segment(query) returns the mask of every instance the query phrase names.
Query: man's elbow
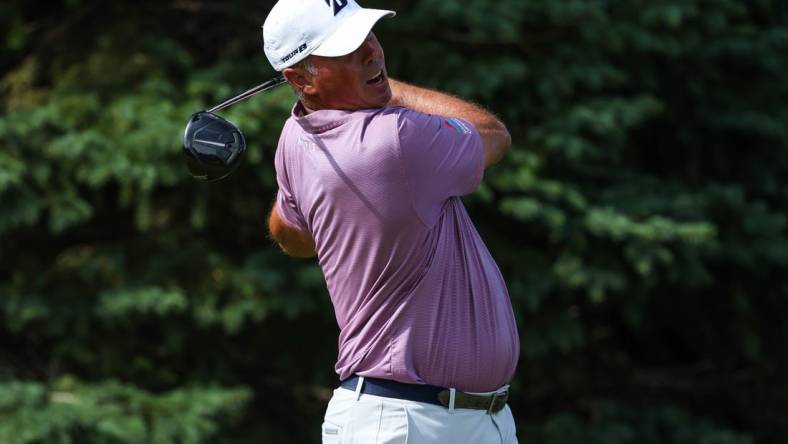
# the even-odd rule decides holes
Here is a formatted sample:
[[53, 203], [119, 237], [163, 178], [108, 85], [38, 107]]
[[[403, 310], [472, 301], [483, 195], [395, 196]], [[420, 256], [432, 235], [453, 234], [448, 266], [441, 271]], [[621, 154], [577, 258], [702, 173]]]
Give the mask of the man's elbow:
[[497, 163], [501, 160], [506, 152], [510, 147], [512, 143], [512, 139], [508, 130], [504, 124], [499, 121], [490, 144], [491, 145], [485, 156], [485, 167], [488, 167]]
[[277, 242], [282, 252], [289, 256], [297, 258], [311, 258], [317, 255], [316, 254], [315, 249], [304, 246], [288, 246], [282, 243]]
[[284, 253], [290, 256], [300, 258], [310, 258], [316, 256], [316, 250], [314, 241], [309, 234], [299, 232], [287, 226], [281, 219], [275, 209], [273, 209], [268, 222], [270, 236], [276, 243]]
[[504, 137], [505, 147], [504, 151], [509, 149], [508, 148], [511, 146], [512, 142], [512, 138], [510, 133], [508, 129], [505, 124], [501, 123], [503, 134], [504, 132]]
[[310, 258], [315, 256], [316, 254], [314, 243], [302, 238], [300, 239], [293, 236], [292, 233], [283, 233], [270, 230], [271, 237], [286, 255], [298, 258]]
[[512, 142], [512, 138], [510, 133], [505, 125], [501, 122], [502, 142], [501, 140], [500, 156], [499, 161], [501, 157], [502, 158], [505, 153], [511, 146]]

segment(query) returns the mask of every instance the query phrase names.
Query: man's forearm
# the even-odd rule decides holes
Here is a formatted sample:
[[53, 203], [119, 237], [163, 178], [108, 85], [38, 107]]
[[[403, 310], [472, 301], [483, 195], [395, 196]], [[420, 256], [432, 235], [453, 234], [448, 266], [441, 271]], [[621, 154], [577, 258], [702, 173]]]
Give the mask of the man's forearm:
[[397, 106], [403, 106], [424, 113], [438, 115], [446, 117], [457, 117], [468, 121], [475, 126], [481, 135], [484, 148], [484, 158], [486, 167], [498, 162], [511, 144], [511, 137], [506, 127], [496, 116], [479, 106], [445, 93], [415, 86], [393, 79], [389, 79], [392, 92], [392, 98], [388, 105]]
[[463, 117], [465, 115], [477, 115], [483, 116], [487, 114], [494, 119], [494, 117], [480, 107], [458, 98], [445, 93], [409, 84], [393, 79], [389, 79], [390, 84], [392, 91], [392, 98], [389, 105], [406, 107], [423, 113], [439, 115], [447, 117]]

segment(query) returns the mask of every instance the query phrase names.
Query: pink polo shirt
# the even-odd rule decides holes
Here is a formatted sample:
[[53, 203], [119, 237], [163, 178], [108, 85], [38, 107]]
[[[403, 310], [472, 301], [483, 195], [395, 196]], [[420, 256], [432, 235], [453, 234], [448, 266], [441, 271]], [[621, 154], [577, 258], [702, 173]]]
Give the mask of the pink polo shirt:
[[494, 390], [511, 381], [519, 355], [518, 333], [506, 285], [498, 268], [466, 212], [459, 196], [473, 192], [482, 180], [484, 169], [481, 139], [476, 129], [466, 121], [425, 114], [401, 107], [353, 111], [323, 110], [304, 115], [298, 103], [283, 128], [275, 159], [279, 190], [277, 198], [279, 213], [288, 224], [312, 234], [340, 329], [336, 370], [342, 380], [354, 374], [479, 392]]

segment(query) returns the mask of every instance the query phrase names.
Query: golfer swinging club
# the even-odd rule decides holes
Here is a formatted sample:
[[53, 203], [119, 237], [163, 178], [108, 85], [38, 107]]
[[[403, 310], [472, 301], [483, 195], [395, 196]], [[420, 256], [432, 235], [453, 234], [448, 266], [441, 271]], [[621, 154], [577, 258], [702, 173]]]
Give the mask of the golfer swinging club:
[[378, 20], [395, 12], [362, 8], [353, 0], [279, 0], [263, 25], [264, 51], [272, 66], [283, 74], [299, 98], [283, 128], [274, 160], [279, 190], [268, 221], [271, 235], [286, 254], [299, 257], [318, 256], [340, 329], [336, 370], [341, 381], [328, 405], [322, 429], [323, 443], [435, 443], [516, 444], [514, 419], [506, 401], [519, 353], [518, 332], [503, 277], [459, 199], [479, 187], [485, 168], [498, 162], [511, 143], [507, 128], [489, 112], [455, 97], [389, 79], [381, 46], [371, 29]]

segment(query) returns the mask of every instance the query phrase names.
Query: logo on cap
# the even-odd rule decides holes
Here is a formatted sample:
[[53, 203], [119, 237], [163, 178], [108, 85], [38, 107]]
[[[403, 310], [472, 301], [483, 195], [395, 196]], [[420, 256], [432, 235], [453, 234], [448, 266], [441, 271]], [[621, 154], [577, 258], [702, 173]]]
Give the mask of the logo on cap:
[[284, 56], [281, 60], [282, 64], [286, 62], [297, 55], [307, 49], [307, 45], [308, 44], [304, 43], [290, 53]]
[[333, 15], [335, 16], [348, 4], [348, 0], [325, 0], [326, 4], [330, 7], [334, 6], [333, 7]]

